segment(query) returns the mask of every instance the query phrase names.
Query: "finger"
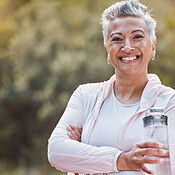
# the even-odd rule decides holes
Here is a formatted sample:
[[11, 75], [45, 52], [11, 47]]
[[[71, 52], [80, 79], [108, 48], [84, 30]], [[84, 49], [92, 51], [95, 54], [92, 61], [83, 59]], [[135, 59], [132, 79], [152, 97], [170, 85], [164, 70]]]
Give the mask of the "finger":
[[147, 173], [148, 174], [152, 174], [153, 175], [155, 173], [153, 171], [148, 169], [147, 167], [143, 165], [141, 168], [141, 170]]
[[164, 162], [164, 159], [162, 158], [157, 157], [153, 156], [143, 156], [145, 157], [141, 157], [134, 161], [138, 162], [136, 163], [139, 164], [143, 164], [141, 165], [146, 164], [160, 164]]
[[78, 128], [74, 128], [76, 129], [74, 130], [76, 134], [79, 138], [81, 137], [81, 133]]
[[166, 155], [163, 157], [168, 158], [170, 157], [169, 150], [166, 150]]
[[82, 131], [82, 128], [79, 124], [77, 127], [78, 131], [79, 129], [80, 135]]
[[71, 133], [76, 140], [79, 141], [79, 136], [77, 136], [77, 132], [76, 134], [75, 130], [71, 130]]
[[149, 148], [147, 147], [154, 148], [161, 148], [164, 146], [160, 143], [154, 142], [139, 142], [141, 143], [137, 143], [136, 146], [140, 148]]
[[143, 148], [141, 149], [136, 150], [135, 155], [140, 155], [145, 156], [146, 155], [153, 156], [157, 156], [164, 157], [165, 156], [166, 158], [168, 153], [166, 152], [169, 152], [163, 149], [149, 148]]
[[70, 139], [75, 140], [76, 140], [72, 134], [70, 133], [72, 132], [68, 132], [67, 134]]
[[[73, 126], [75, 125], [69, 124], [70, 129], [72, 129], [71, 133], [75, 136], [73, 137], [77, 137], [75, 138], [80, 139], [81, 137], [81, 131], [80, 133], [77, 125], [77, 127]], [[74, 132], [73, 133], [73, 131], [74, 131]]]
[[159, 156], [165, 158], [169, 158], [170, 157], [169, 152], [169, 150], [165, 150], [166, 152], [167, 153], [163, 156]]
[[68, 131], [69, 135], [68, 136], [71, 134], [72, 135], [71, 138], [74, 137], [72, 138], [78, 141], [80, 141], [80, 136], [82, 135], [78, 134], [77, 136], [77, 132], [76, 134], [75, 129], [73, 130], [70, 126], [69, 124], [66, 128], [69, 132]]
[[72, 124], [70, 122], [69, 126], [73, 131], [76, 127]]
[[68, 126], [66, 127], [67, 131], [71, 131], [70, 132], [73, 130]]

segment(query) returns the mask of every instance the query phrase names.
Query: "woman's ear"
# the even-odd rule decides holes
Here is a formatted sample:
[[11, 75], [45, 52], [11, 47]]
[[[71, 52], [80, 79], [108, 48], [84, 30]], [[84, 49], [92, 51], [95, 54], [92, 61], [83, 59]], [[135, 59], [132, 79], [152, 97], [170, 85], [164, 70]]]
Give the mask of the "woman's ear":
[[156, 38], [152, 44], [152, 51], [155, 51], [156, 50], [157, 40]]
[[108, 53], [108, 49], [107, 44], [105, 47]]
[[108, 48], [109, 47], [105, 46], [108, 56], [107, 57], [107, 63], [110, 64], [110, 57], [108, 52]]
[[110, 57], [108, 53], [107, 62], [109, 65], [110, 63]]
[[157, 40], [153, 40], [155, 41], [152, 43], [152, 54], [151, 57], [153, 61], [155, 59], [156, 51]]

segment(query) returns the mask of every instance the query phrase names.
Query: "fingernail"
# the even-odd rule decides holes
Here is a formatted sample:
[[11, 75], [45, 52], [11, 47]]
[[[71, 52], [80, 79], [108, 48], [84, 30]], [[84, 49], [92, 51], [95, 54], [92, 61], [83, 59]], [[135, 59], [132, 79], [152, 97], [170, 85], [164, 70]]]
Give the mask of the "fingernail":
[[165, 154], [168, 152], [166, 150], [162, 150], [162, 153]]
[[162, 158], [158, 160], [160, 161], [158, 162], [163, 163], [164, 161], [164, 159]]
[[159, 143], [158, 144], [158, 145], [161, 149], [163, 146], [163, 144]]

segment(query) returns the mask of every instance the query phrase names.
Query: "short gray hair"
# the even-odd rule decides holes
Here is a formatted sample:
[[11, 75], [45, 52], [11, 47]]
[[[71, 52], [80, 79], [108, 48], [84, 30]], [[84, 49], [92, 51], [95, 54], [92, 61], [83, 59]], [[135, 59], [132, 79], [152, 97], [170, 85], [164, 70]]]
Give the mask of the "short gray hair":
[[102, 23], [102, 29], [104, 40], [104, 44], [106, 47], [107, 43], [107, 38], [109, 26], [110, 22], [118, 17], [123, 16], [131, 16], [142, 17], [145, 21], [148, 27], [149, 33], [150, 31], [150, 36], [151, 42], [154, 42], [156, 39], [155, 30], [156, 26], [156, 22], [151, 16], [150, 12], [146, 6], [138, 2], [138, 0], [127, 0], [119, 2], [118, 2], [114, 4], [103, 11], [102, 18], [101, 25]]

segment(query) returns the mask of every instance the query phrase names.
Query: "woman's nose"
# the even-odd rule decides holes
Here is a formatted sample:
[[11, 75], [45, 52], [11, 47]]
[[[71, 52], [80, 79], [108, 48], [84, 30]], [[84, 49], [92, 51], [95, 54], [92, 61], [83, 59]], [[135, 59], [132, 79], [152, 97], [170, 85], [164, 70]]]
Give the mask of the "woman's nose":
[[129, 53], [134, 50], [134, 47], [133, 47], [131, 42], [128, 40], [126, 40], [122, 48], [120, 49], [123, 51], [127, 53]]

